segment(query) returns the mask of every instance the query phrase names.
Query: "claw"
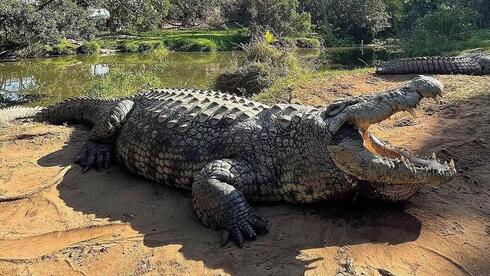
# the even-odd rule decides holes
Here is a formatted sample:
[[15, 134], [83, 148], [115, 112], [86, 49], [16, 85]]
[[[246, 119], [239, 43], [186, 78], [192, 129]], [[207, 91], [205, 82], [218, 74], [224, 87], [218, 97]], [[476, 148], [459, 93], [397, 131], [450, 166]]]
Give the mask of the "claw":
[[417, 118], [417, 113], [416, 115], [415, 109], [411, 108], [412, 109], [408, 109], [409, 114], [410, 113], [413, 118]]
[[240, 248], [243, 248], [244, 239], [243, 235], [240, 230], [239, 228], [234, 228], [229, 232], [231, 232], [230, 234], [232, 238], [237, 244]]
[[91, 141], [88, 141], [85, 145], [79, 156], [76, 158], [75, 163], [79, 163], [82, 168], [82, 173], [86, 172], [92, 168], [94, 168], [98, 171], [103, 168], [108, 168], [110, 163], [110, 146], [106, 144], [103, 144]]
[[229, 231], [227, 230], [223, 230], [222, 233], [222, 241], [221, 239], [222, 244], [221, 245], [222, 247], [225, 246], [230, 239]]

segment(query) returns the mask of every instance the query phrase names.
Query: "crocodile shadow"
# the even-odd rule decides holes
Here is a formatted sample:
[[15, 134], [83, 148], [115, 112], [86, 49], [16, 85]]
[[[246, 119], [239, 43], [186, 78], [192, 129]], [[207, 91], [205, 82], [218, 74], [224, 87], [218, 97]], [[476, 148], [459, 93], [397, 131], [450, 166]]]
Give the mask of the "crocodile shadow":
[[[298, 274], [315, 267], [315, 262], [323, 258], [304, 259], [300, 256], [303, 249], [375, 243], [399, 244], [417, 240], [421, 230], [421, 221], [404, 211], [404, 205], [392, 205], [369, 201], [362, 201], [353, 203], [323, 203], [300, 206], [293, 206], [282, 204], [258, 207], [258, 211], [268, 218], [270, 223], [270, 232], [254, 241], [246, 243], [244, 249], [239, 249], [232, 242], [221, 248], [219, 235], [216, 231], [203, 227], [192, 211], [189, 193], [151, 183], [129, 173], [116, 163], [109, 169], [102, 172], [90, 171], [82, 175], [78, 166], [69, 171], [57, 187], [61, 199], [70, 207], [77, 211], [113, 221], [120, 221], [130, 224], [132, 228], [144, 235], [143, 242], [145, 246], [154, 248], [171, 244], [181, 245], [180, 252], [188, 259], [203, 261], [206, 267], [219, 268], [233, 274], [245, 271], [255, 271], [261, 274]], [[61, 150], [48, 154], [37, 161], [39, 165], [45, 167], [70, 165], [83, 144], [88, 134], [88, 129], [76, 126], [68, 143]]]

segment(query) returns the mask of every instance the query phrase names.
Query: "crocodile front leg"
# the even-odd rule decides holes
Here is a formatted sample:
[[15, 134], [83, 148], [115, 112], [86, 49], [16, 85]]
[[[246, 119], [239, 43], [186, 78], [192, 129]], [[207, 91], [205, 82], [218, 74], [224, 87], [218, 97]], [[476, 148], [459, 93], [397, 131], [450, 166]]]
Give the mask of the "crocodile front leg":
[[113, 141], [117, 133], [117, 132], [125, 121], [135, 102], [128, 100], [122, 100], [112, 107], [106, 114], [100, 122], [96, 123], [90, 134], [89, 139], [83, 148], [75, 162], [80, 164], [82, 168], [82, 172], [85, 172], [92, 168], [100, 169], [103, 168], [108, 168], [113, 153], [112, 148]]
[[267, 221], [259, 216], [254, 209], [250, 206], [241, 190], [247, 185], [252, 185], [254, 180], [253, 173], [250, 165], [243, 161], [228, 159], [213, 161], [202, 169], [192, 187], [193, 206], [197, 215], [205, 226], [217, 229], [226, 229], [223, 239], [223, 245], [230, 239], [235, 241], [239, 247], [243, 246], [244, 239], [254, 240], [257, 234], [264, 234], [268, 231], [267, 226]]

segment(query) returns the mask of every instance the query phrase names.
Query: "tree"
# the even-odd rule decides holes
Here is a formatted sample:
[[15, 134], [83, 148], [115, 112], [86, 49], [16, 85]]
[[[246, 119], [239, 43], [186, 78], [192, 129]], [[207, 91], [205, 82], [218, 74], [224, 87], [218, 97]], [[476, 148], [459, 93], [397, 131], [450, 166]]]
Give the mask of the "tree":
[[169, 19], [180, 22], [183, 27], [189, 27], [197, 25], [204, 20], [209, 13], [215, 8], [218, 3], [216, 0], [170, 0], [170, 8]]
[[109, 28], [113, 31], [125, 30], [134, 31], [142, 31], [154, 29], [161, 26], [166, 16], [168, 15], [170, 4], [169, 0], [106, 0], [105, 7], [110, 12], [110, 16], [108, 23]]
[[460, 7], [458, 8], [453, 8], [441, 6], [440, 8], [433, 12], [427, 14], [416, 21], [413, 31], [410, 37], [406, 38], [404, 45], [407, 52], [412, 55], [436, 55], [442, 52], [451, 51], [458, 41], [461, 41], [469, 37], [471, 32], [474, 28], [479, 19], [479, 14], [475, 11], [469, 8]]
[[386, 6], [383, 0], [305, 0], [302, 5], [301, 9], [311, 13], [313, 23], [317, 29], [325, 34], [331, 33], [338, 38], [351, 38], [357, 41], [364, 40], [368, 41], [372, 40], [377, 33], [389, 27], [390, 25], [388, 20], [390, 17], [386, 9]]
[[52, 44], [57, 43], [61, 38], [82, 39], [87, 39], [92, 38], [96, 31], [93, 23], [88, 17], [86, 10], [80, 7], [74, 2], [70, 0], [56, 0], [31, 2], [14, 0], [5, 0], [0, 2], [0, 27], [1, 25], [0, 35], [2, 44], [14, 47], [19, 47], [38, 44]]
[[310, 31], [311, 27], [311, 17], [309, 13], [305, 12], [298, 12], [299, 4], [297, 0], [244, 0], [243, 4], [246, 9], [246, 14], [248, 21], [252, 28], [252, 30], [256, 29], [260, 30], [265, 28], [273, 31], [278, 34], [285, 35], [303, 34]]

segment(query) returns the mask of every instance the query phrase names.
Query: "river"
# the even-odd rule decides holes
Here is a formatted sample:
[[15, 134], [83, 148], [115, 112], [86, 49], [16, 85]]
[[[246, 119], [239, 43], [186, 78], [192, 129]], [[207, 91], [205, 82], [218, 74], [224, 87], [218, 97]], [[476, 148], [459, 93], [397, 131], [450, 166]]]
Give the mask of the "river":
[[[50, 58], [27, 59], [18, 61], [0, 63], [0, 105], [13, 104], [31, 101], [31, 105], [44, 105], [60, 101], [66, 98], [83, 95], [94, 95], [94, 89], [107, 78], [111, 71], [123, 71], [128, 74], [119, 75], [121, 83], [132, 81], [134, 76], [144, 75], [145, 77], [136, 79], [140, 82], [157, 82], [161, 87], [208, 88], [215, 77], [226, 69], [242, 60], [243, 52], [218, 52], [216, 53], [170, 53], [165, 59], [157, 58], [153, 55], [124, 54], [104, 56], [70, 56]], [[321, 70], [328, 70], [334, 68], [346, 68], [371, 66], [375, 60], [386, 60], [397, 55], [384, 50], [376, 50], [368, 48], [330, 48], [323, 51], [301, 51], [301, 57], [315, 57], [327, 61]], [[111, 93], [112, 96], [119, 96], [118, 91]], [[120, 95], [125, 95], [124, 91], [120, 91]], [[149, 80], [145, 79], [149, 76]]]

